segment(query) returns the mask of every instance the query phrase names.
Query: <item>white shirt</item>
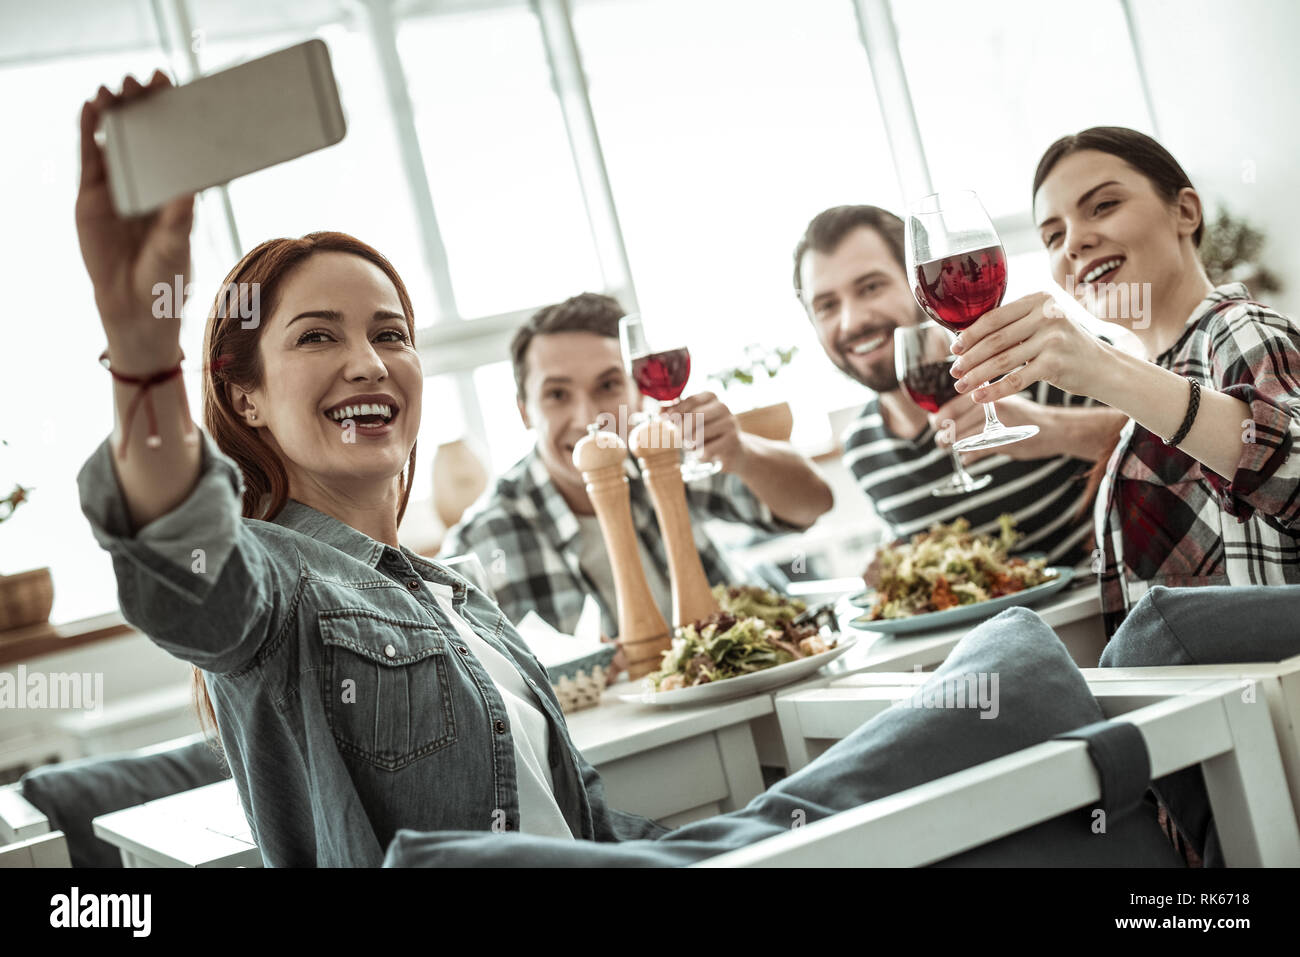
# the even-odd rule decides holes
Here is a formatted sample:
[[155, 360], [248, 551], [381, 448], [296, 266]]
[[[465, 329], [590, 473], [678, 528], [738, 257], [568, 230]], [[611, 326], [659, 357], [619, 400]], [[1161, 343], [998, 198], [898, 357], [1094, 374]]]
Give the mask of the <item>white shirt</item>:
[[426, 585], [457, 631], [460, 638], [471, 650], [496, 685], [508, 713], [516, 759], [521, 832], [546, 836], [573, 839], [573, 835], [555, 799], [549, 763], [549, 726], [545, 715], [538, 706], [536, 697], [514, 664], [475, 633], [453, 608], [451, 587], [425, 581]]

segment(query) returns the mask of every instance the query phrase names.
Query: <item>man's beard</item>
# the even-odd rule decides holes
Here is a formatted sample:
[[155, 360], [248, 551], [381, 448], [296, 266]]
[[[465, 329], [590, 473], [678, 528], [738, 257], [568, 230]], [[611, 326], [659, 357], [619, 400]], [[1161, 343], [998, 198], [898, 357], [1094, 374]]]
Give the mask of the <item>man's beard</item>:
[[844, 374], [856, 382], [878, 393], [890, 392], [899, 388], [899, 384], [894, 366], [892, 361], [887, 364], [881, 363], [885, 368], [874, 368], [868, 373], [861, 373], [849, 363], [842, 353], [837, 353], [832, 361]]
[[[883, 361], [865, 373], [860, 372], [851, 364], [849, 359], [838, 346], [832, 358], [833, 364], [854, 381], [878, 393], [891, 392], [897, 390], [900, 386], [892, 353], [887, 361]], [[929, 317], [917, 305], [912, 324], [919, 324], [929, 321]], [[889, 334], [892, 340], [894, 330], [903, 325], [895, 322], [889, 329]], [[867, 336], [859, 336], [857, 340], [860, 343], [871, 337]]]
[[[899, 384], [892, 353], [892, 337], [897, 324], [888, 328], [887, 334], [891, 341], [891, 347], [888, 359], [879, 361], [866, 372], [861, 372], [851, 361], [845, 350], [838, 346], [831, 360], [846, 376], [878, 393], [894, 391], [899, 388]], [[880, 329], [858, 337], [855, 344], [863, 343], [879, 334]]]

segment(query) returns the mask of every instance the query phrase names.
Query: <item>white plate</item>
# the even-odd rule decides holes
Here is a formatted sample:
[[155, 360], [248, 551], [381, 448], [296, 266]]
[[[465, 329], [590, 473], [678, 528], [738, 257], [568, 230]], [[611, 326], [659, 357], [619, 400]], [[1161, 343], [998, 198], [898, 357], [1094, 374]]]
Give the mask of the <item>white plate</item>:
[[[960, 624], [971, 623], [986, 619], [1012, 606], [1029, 606], [1056, 593], [1068, 585], [1074, 576], [1073, 568], [1061, 566], [1045, 569], [1054, 576], [1046, 582], [1018, 592], [937, 612], [924, 613], [903, 618], [873, 620], [864, 614], [852, 619], [849, 623], [851, 628], [885, 634], [906, 634], [951, 627]], [[855, 596], [848, 601], [857, 607], [871, 607], [858, 605], [863, 596]]]
[[858, 636], [839, 634], [837, 646], [825, 652], [752, 673], [692, 687], [663, 692], [655, 691], [646, 679], [641, 680], [646, 690], [617, 694], [622, 701], [660, 706], [697, 704], [718, 701], [767, 691], [806, 678], [853, 646], [858, 640]]

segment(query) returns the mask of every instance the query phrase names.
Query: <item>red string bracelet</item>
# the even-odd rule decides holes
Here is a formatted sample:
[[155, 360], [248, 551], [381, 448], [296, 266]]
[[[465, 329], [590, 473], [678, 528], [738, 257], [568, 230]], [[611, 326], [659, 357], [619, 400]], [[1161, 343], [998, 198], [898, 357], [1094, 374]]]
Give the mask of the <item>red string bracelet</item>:
[[[146, 376], [130, 376], [114, 371], [111, 367], [107, 349], [99, 357], [100, 363], [108, 370], [114, 379], [124, 383], [137, 385], [141, 388], [128, 407], [119, 454], [125, 461], [131, 423], [138, 406], [143, 398], [150, 429], [145, 445], [151, 448], [160, 448], [162, 443], [157, 426], [156, 418], [148, 390], [157, 385], [181, 374], [180, 361], [172, 368]], [[181, 397], [186, 425], [185, 443], [196, 444], [198, 437], [190, 417], [186, 395], [182, 387]], [[184, 356], [183, 349], [180, 356], [183, 362]]]

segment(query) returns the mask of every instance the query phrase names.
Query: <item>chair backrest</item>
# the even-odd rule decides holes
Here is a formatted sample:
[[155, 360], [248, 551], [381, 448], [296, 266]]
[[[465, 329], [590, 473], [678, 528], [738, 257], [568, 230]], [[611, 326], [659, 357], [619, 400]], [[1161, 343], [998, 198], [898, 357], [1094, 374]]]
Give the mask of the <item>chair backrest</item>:
[[47, 833], [15, 843], [0, 847], [0, 868], [66, 868], [71, 866], [67, 843], [62, 831]]
[[[0, 787], [0, 847], [51, 832], [50, 824], [46, 814], [23, 797], [21, 781]], [[131, 752], [131, 756], [140, 757], [174, 751], [202, 740], [204, 736], [199, 733], [141, 748]]]
[[229, 775], [222, 761], [210, 749], [199, 734], [109, 757], [86, 758], [32, 769], [19, 783], [21, 792], [0, 803], [1, 827], [18, 838], [19, 826], [25, 823], [24, 836], [33, 836], [36, 828], [62, 831], [74, 866], [120, 867], [123, 860], [118, 849], [95, 836], [92, 823], [95, 817], [223, 779]]
[[1110, 668], [1082, 669], [1082, 673], [1090, 683], [1148, 678], [1167, 679], [1192, 679], [1233, 678], [1250, 680], [1255, 683], [1254, 693], [1266, 703], [1273, 726], [1292, 804], [1300, 825], [1300, 655], [1279, 662], [1267, 663], [1232, 663], [1134, 668]]
[[[1000, 757], [702, 862], [699, 866], [922, 866], [940, 861], [1101, 800], [1100, 780], [1083, 741], [1053, 740]], [[1120, 715], [1139, 729], [1148, 749], [1152, 779], [1198, 763], [1202, 767], [1226, 862], [1231, 866], [1300, 866], [1300, 838], [1269, 714], [1249, 702], [1250, 679], [1142, 678], [1090, 682], [1089, 687], [1108, 719]], [[796, 743], [828, 739], [842, 738], [885, 707], [915, 694], [917, 677], [904, 674], [892, 690], [880, 675], [859, 675], [825, 687], [777, 698], [778, 716], [788, 751]]]
[[47, 834], [50, 830], [47, 816], [24, 798], [21, 792], [21, 784], [17, 782], [0, 788], [0, 846]]

